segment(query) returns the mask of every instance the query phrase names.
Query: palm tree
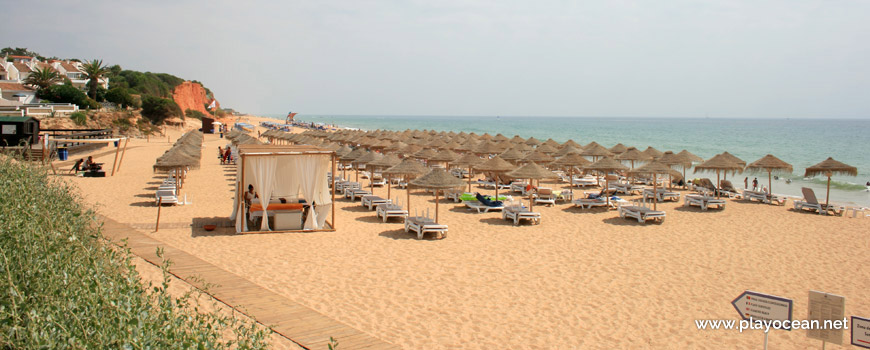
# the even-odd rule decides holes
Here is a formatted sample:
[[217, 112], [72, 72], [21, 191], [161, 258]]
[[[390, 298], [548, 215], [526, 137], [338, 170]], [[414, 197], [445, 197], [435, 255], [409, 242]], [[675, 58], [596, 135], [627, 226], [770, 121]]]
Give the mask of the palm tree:
[[50, 67], [45, 67], [43, 68], [36, 68], [24, 81], [25, 84], [35, 87], [39, 89], [44, 89], [53, 85], [58, 84], [63, 82], [63, 77], [54, 69]]
[[82, 67], [84, 71], [83, 72], [89, 81], [87, 83], [88, 89], [92, 99], [96, 100], [96, 96], [97, 88], [99, 85], [99, 80], [106, 74], [110, 72], [109, 68], [104, 66], [102, 60], [97, 60], [95, 59], [90, 62], [84, 63]]

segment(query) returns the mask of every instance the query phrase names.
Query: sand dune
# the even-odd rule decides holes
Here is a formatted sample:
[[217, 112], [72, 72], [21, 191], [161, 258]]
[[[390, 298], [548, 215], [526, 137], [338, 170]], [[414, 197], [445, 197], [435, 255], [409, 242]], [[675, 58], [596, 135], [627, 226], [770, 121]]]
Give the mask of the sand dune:
[[[867, 249], [870, 245], [870, 220], [795, 213], [787, 208], [730, 200], [725, 211], [685, 209], [678, 203], [661, 204], [668, 216], [664, 225], [641, 225], [618, 217], [615, 211], [585, 211], [562, 204], [551, 207], [537, 207], [544, 217], [541, 226], [512, 226], [497, 213], [478, 214], [441, 199], [441, 222], [451, 225], [446, 240], [418, 239], [403, 232], [401, 222], [380, 223], [374, 213], [344, 199], [337, 200], [337, 232], [236, 235], [231, 227], [209, 232], [190, 225], [195, 220], [219, 220], [232, 212], [234, 168], [218, 164], [217, 147], [226, 143], [216, 135], [206, 135], [201, 169], [191, 171], [183, 191], [192, 205], [163, 208], [160, 232], [152, 232], [157, 210], [153, 203], [153, 191], [163, 175], [150, 171], [155, 159], [172, 145], [166, 142], [132, 140], [119, 175], [107, 178], [66, 177], [100, 213], [138, 228], [145, 233], [359, 329], [409, 349], [575, 348], [696, 349], [748, 348], [761, 346], [763, 335], [758, 331], [696, 330], [694, 319], [735, 319], [739, 317], [729, 302], [747, 289], [795, 299], [795, 319], [805, 319], [807, 291], [818, 290], [846, 296], [846, 315], [870, 316], [870, 273]], [[807, 339], [804, 331], [776, 331], [769, 336], [772, 348], [819, 348], [819, 341]], [[434, 210], [433, 196], [418, 190], [411, 195], [411, 210]], [[113, 152], [98, 150], [96, 160], [111, 163]], [[403, 190], [392, 189], [393, 197], [406, 196]], [[375, 194], [386, 196], [386, 188], [375, 188]], [[173, 141], [181, 132], [170, 134]]]

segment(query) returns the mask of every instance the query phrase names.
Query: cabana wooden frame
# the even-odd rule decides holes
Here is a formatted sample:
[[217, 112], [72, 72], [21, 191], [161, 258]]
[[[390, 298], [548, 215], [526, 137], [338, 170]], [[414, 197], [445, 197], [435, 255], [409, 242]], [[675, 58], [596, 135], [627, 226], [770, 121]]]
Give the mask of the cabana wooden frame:
[[[336, 173], [336, 164], [337, 158], [335, 152], [330, 150], [308, 145], [272, 145], [244, 144], [238, 146], [238, 153], [240, 160], [241, 174], [241, 178], [236, 180], [236, 196], [237, 200], [242, 201], [244, 192], [246, 160], [251, 157], [268, 156], [281, 156], [326, 155], [330, 156], [330, 169], [334, 177]], [[240, 234], [274, 233], [313, 232], [332, 232], [336, 231], [335, 218], [335, 208], [336, 206], [334, 190], [330, 190], [331, 201], [330, 218], [326, 221], [323, 229], [303, 230], [244, 231]], [[245, 215], [245, 213], [238, 213], [238, 215]]]

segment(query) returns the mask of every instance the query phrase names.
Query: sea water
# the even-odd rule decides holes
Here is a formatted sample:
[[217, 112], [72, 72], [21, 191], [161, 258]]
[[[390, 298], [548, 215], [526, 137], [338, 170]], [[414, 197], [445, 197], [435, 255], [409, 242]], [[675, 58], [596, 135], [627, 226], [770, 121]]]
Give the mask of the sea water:
[[[790, 174], [779, 174], [779, 180], [773, 180], [772, 192], [801, 197], [801, 187], [812, 187], [820, 201], [824, 201], [827, 177], [819, 176], [809, 179], [803, 177], [805, 168], [822, 161], [829, 157], [858, 168], [858, 177], [834, 176], [831, 185], [831, 201], [870, 206], [870, 194], [864, 184], [870, 180], [870, 120], [794, 119], [658, 118], [604, 117], [471, 117], [445, 116], [351, 116], [297, 115], [296, 120], [367, 130], [381, 129], [402, 131], [408, 129], [485, 133], [493, 135], [500, 133], [508, 137], [519, 135], [525, 138], [534, 137], [542, 141], [551, 138], [560, 143], [571, 139], [582, 145], [595, 141], [608, 148], [620, 143], [643, 150], [649, 145], [661, 151], [670, 150], [676, 152], [685, 149], [706, 159], [726, 150], [750, 164], [769, 153], [793, 165], [795, 171]], [[736, 187], [742, 187], [745, 176], [750, 183], [757, 177], [760, 186], [768, 184], [767, 173], [747, 173], [727, 176]], [[689, 169], [687, 178], [709, 177], [715, 182], [715, 173], [696, 173]], [[284, 119], [284, 115], [271, 115], [277, 119]], [[785, 179], [790, 179], [793, 183], [787, 184]]]

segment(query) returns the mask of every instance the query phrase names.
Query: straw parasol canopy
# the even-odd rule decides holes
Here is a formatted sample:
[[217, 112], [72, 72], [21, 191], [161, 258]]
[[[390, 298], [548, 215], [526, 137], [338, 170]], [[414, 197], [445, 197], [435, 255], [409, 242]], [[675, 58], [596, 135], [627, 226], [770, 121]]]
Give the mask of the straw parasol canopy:
[[646, 155], [650, 158], [652, 159], [656, 159], [662, 156], [664, 152], [659, 151], [651, 146], [647, 146], [649, 147], [643, 151], [641, 152]]
[[[606, 157], [584, 167], [584, 169], [589, 170], [597, 171], [606, 173], [613, 171], [624, 171], [630, 169], [624, 165], [616, 159], [610, 157]], [[605, 176], [605, 190], [609, 185], [609, 180]], [[607, 196], [606, 201], [609, 208], [609, 196]], [[596, 176], [596, 180], [598, 179]]]
[[542, 142], [533, 137], [531, 137], [525, 141], [524, 144], [532, 146], [536, 146], [542, 143]]
[[491, 141], [484, 141], [476, 146], [473, 150], [473, 153], [480, 154], [496, 154], [500, 153], [504, 150]]
[[535, 151], [544, 153], [549, 154], [553, 154], [557, 152], [559, 150], [556, 147], [546, 143], [543, 143], [536, 148]]
[[563, 143], [561, 147], [565, 147], [569, 146], [574, 147], [579, 149], [583, 147], [571, 139], [569, 139], [569, 140]]
[[[486, 172], [500, 173], [509, 171], [515, 169], [515, 166], [498, 156], [496, 156], [485, 162], [474, 167], [475, 169]], [[495, 192], [496, 198], [498, 198], [498, 177], [496, 177], [496, 181]]]
[[747, 170], [756, 171], [767, 171], [769, 176], [769, 190], [772, 194], [772, 172], [783, 173], [791, 173], [793, 169], [792, 165], [783, 161], [780, 159], [768, 153], [767, 155], [756, 161], [750, 164], [746, 168]]
[[676, 154], [683, 156], [684, 156], [688, 158], [693, 162], [704, 162], [704, 159], [684, 149], [680, 152]]
[[692, 166], [692, 161], [687, 156], [673, 153], [672, 151], [667, 151], [663, 153], [662, 157], [658, 159], [658, 162], [669, 166], [670, 167], [679, 166], [682, 168], [683, 172], [681, 176], [685, 179], [685, 173], [688, 168]]
[[620, 160], [625, 160], [630, 161], [632, 170], [636, 161], [642, 161], [651, 160], [651, 158], [634, 147], [630, 147], [625, 151], [614, 158]]
[[569, 153], [557, 159], [549, 165], [556, 167], [568, 167], [569, 171], [570, 185], [570, 189], [573, 193], [574, 181], [573, 174], [575, 166], [583, 167], [592, 163], [584, 157], [578, 153]]
[[[695, 166], [694, 174], [701, 170], [714, 171], [717, 173], [717, 188], [721, 187], [720, 184], [720, 172], [742, 173], [744, 168], [741, 164], [734, 160], [733, 156], [729, 157], [724, 153], [715, 156], [703, 163]], [[719, 192], [717, 189], [717, 197], [719, 196]]]
[[463, 166], [468, 168], [469, 175], [468, 182], [468, 191], [471, 192], [472, 171], [472, 167], [476, 165], [480, 164], [485, 160], [475, 155], [470, 153], [464, 155], [458, 159], [452, 162], [453, 164], [459, 166], [463, 167]]
[[556, 152], [552, 154], [555, 157], [561, 157], [572, 153], [576, 153], [578, 154], [582, 152], [581, 148], [570, 146], [565, 146], [560, 149]]
[[435, 222], [438, 223], [439, 205], [439, 193], [441, 190], [461, 187], [464, 185], [463, 181], [451, 175], [444, 168], [435, 168], [428, 173], [410, 182], [409, 185], [421, 188], [431, 189], [435, 190], [435, 201], [436, 205]]
[[555, 158], [545, 153], [537, 151], [535, 151], [523, 157], [523, 161], [527, 162], [540, 163], [549, 163], [555, 160]]
[[612, 153], [616, 154], [620, 154], [628, 150], [628, 147], [622, 144], [623, 143], [618, 143], [618, 144], [614, 146], [609, 149]]
[[547, 140], [543, 142], [540, 146], [546, 145], [554, 148], [557, 149], [562, 146], [560, 144], [551, 138], [548, 138]]
[[429, 161], [440, 162], [445, 162], [445, 168], [447, 168], [451, 162], [459, 158], [459, 155], [448, 149], [445, 149], [433, 155], [433, 156], [428, 159]]
[[524, 158], [525, 154], [516, 148], [512, 148], [504, 152], [499, 155], [501, 158], [506, 160], [515, 162], [516, 161]]
[[429, 148], [427, 148], [419, 151], [413, 154], [412, 157], [427, 160], [434, 156], [436, 153], [433, 149]]
[[518, 135], [514, 135], [510, 140], [511, 142], [519, 144], [519, 143], [523, 143], [527, 140]]
[[806, 168], [804, 177], [810, 177], [815, 176], [820, 174], [826, 176], [827, 176], [826, 207], [828, 206], [829, 202], [830, 188], [831, 176], [836, 175], [858, 176], [857, 168], [835, 160], [830, 157], [824, 161], [810, 167]]
[[649, 174], [653, 176], [653, 210], [657, 210], [657, 184], [658, 182], [656, 178], [658, 174], [670, 174], [673, 170], [668, 166], [664, 164], [657, 161], [652, 161], [629, 172], [636, 175], [641, 174]]
[[499, 142], [503, 141], [507, 141], [509, 140], [507, 137], [500, 133], [499, 133], [491, 140]]
[[609, 150], [598, 144], [593, 141], [590, 145], [585, 148], [580, 154], [584, 156], [588, 156], [593, 157], [593, 160], [597, 160], [598, 157], [606, 157], [612, 155], [612, 154]]
[[[533, 162], [530, 162], [519, 168], [508, 172], [507, 175], [516, 178], [530, 179], [528, 180], [531, 185], [531, 180], [538, 179], [555, 178], [559, 177], [555, 173]], [[531, 192], [529, 192], [530, 210], [533, 208], [534, 200], [533, 202]]]
[[[383, 174], [401, 175], [407, 179], [419, 175], [425, 174], [430, 170], [418, 161], [410, 158], [405, 158], [400, 163], [382, 171]], [[410, 191], [406, 192], [408, 209], [410, 210]]]

